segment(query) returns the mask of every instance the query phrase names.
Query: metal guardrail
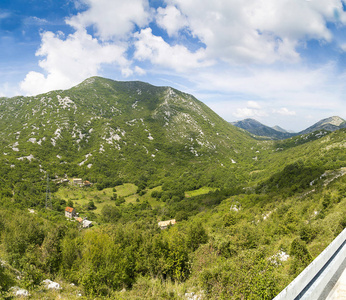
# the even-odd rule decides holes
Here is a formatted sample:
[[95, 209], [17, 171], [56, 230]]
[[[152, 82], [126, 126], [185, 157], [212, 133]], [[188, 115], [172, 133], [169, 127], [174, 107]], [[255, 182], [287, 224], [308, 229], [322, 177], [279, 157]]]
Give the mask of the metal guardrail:
[[320, 255], [297, 276], [289, 285], [276, 296], [273, 300], [283, 300], [314, 299], [318, 300], [323, 298], [333, 277], [340, 271], [340, 267], [344, 268], [346, 260], [346, 229], [344, 229], [326, 248]]

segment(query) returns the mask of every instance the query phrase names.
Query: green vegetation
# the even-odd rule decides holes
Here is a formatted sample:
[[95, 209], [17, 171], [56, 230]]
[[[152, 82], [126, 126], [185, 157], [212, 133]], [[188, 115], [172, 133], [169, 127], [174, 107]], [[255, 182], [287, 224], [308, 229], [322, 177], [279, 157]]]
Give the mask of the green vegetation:
[[206, 187], [202, 187], [196, 190], [188, 191], [185, 192], [185, 197], [187, 197], [187, 198], [201, 195], [206, 194], [212, 191], [213, 191], [217, 190], [214, 188]]
[[[271, 299], [317, 256], [346, 227], [346, 156], [345, 147], [346, 129], [326, 134], [317, 133], [281, 141], [256, 140], [230, 125], [193, 97], [169, 88], [158, 88], [140, 82], [124, 83], [98, 78], [93, 78], [68, 91], [57, 91], [34, 97], [19, 97], [8, 99], [0, 105], [0, 154], [0, 242], [0, 297], [11, 299], [14, 285], [27, 289], [33, 299], [80, 299], [79, 294], [85, 299], [186, 299], [185, 294], [193, 293], [207, 299]], [[73, 206], [81, 217], [86, 217], [94, 223], [93, 227], [83, 230], [77, 221], [65, 219], [64, 212], [65, 206]], [[62, 290], [48, 291], [41, 282], [47, 278], [60, 282]], [[92, 186], [72, 186], [73, 176], [90, 181]], [[175, 219], [177, 223], [164, 230], [159, 229], [158, 221]], [[52, 207], [46, 210], [46, 190], [50, 191]]]

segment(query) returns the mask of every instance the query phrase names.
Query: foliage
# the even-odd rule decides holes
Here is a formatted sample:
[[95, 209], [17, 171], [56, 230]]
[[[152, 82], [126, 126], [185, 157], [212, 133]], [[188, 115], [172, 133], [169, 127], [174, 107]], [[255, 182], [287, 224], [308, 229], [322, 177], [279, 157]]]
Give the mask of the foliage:
[[292, 265], [291, 272], [292, 272], [297, 275], [298, 274], [312, 261], [312, 259], [311, 255], [308, 250], [305, 243], [301, 240], [302, 239], [297, 238], [292, 241], [292, 242], [290, 250], [290, 254], [295, 257], [294, 258], [294, 262]]

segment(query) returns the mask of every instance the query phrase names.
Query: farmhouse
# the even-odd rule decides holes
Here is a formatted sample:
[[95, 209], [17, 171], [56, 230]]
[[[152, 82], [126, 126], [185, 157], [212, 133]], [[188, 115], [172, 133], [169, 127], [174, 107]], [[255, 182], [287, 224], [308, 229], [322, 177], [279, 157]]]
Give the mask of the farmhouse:
[[85, 218], [82, 222], [83, 229], [84, 228], [90, 228], [92, 225], [93, 227], [92, 223], [93, 222], [86, 219]]
[[76, 212], [74, 208], [70, 207], [66, 207], [65, 210], [65, 217], [72, 219], [76, 214]]
[[169, 225], [173, 225], [176, 224], [176, 220], [175, 219], [171, 219], [173, 220], [170, 220], [158, 222], [158, 226], [159, 226], [161, 230], [164, 229], [166, 229]]
[[84, 219], [80, 217], [76, 218], [76, 219], [80, 224], [83, 228], [90, 228], [92, 225], [93, 227], [92, 222], [93, 221], [90, 221], [85, 218]]
[[73, 178], [72, 183], [74, 185], [78, 185], [79, 186], [83, 185], [83, 180], [80, 178]]

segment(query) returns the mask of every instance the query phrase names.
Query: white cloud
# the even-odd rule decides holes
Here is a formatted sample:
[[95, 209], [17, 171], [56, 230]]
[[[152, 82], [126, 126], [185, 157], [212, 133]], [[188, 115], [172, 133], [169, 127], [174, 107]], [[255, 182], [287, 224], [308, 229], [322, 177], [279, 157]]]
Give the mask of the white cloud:
[[96, 34], [103, 40], [107, 40], [126, 37], [127, 34], [131, 32], [136, 26], [143, 27], [147, 25], [150, 19], [150, 13], [148, 1], [144, 0], [133, 0], [129, 1], [119, 0], [81, 0], [81, 2], [87, 5], [88, 9], [66, 20], [66, 23], [77, 29], [88, 28], [86, 27], [93, 26], [96, 30]]
[[162, 37], [153, 35], [151, 28], [147, 28], [136, 34], [135, 35], [136, 40], [134, 44], [135, 48], [134, 58], [140, 61], [148, 60], [152, 63], [166, 68], [170, 68], [175, 70], [181, 72], [194, 68], [204, 67], [210, 65], [210, 61], [205, 60], [205, 49], [200, 49], [195, 52], [190, 52], [186, 47], [179, 45], [172, 46], [165, 42]]
[[139, 75], [145, 75], [146, 73], [147, 72], [143, 69], [137, 66], [135, 66], [134, 71], [136, 73]]
[[[93, 75], [98, 75], [103, 65], [110, 64], [119, 67], [123, 77], [129, 77], [135, 73], [141, 75], [145, 74], [145, 70], [138, 67], [132, 68], [126, 52], [131, 45], [130, 40], [136, 26], [141, 27], [147, 25], [150, 20], [152, 14], [147, 0], [134, 0], [130, 1], [114, 0], [80, 0], [75, 3], [80, 8], [86, 8], [83, 12], [66, 19], [66, 24], [72, 26], [76, 31], [65, 38], [62, 32], [55, 33], [46, 32], [41, 35], [42, 39], [40, 47], [35, 55], [44, 58], [39, 61], [39, 65], [43, 70], [43, 72], [30, 71], [20, 85], [22, 91], [28, 94], [35, 94], [49, 91], [55, 89], [66, 89]], [[96, 34], [96, 38], [86, 32], [89, 27], [94, 27]], [[41, 19], [35, 18], [31, 19], [36, 21]]]
[[246, 107], [244, 108], [237, 108], [233, 115], [237, 117], [238, 118], [249, 118], [262, 117], [267, 115], [267, 113], [261, 107], [257, 102], [253, 101], [248, 101]]
[[208, 58], [218, 58], [224, 61], [237, 64], [242, 63], [272, 63], [276, 61], [296, 61], [300, 58], [296, 50], [297, 45], [306, 39], [314, 39], [330, 41], [333, 36], [327, 26], [327, 21], [335, 22], [335, 12], [340, 16], [338, 22], [345, 22], [346, 16], [340, 0], [316, 0], [309, 2], [298, 0], [250, 0], [246, 1], [232, 0], [203, 1], [197, 0], [168, 0], [170, 4], [174, 5], [187, 17], [192, 34], [200, 39], [207, 47]]
[[292, 116], [296, 115], [296, 112], [295, 111], [291, 111], [285, 107], [278, 109], [273, 109], [273, 112], [278, 114], [281, 115], [288, 116]]
[[178, 34], [179, 31], [188, 25], [188, 23], [186, 17], [182, 15], [182, 13], [174, 6], [170, 5], [165, 8], [159, 7], [157, 11], [156, 21], [159, 26], [166, 30], [169, 36], [173, 36]]
[[265, 116], [265, 114], [253, 109], [247, 108], [238, 108], [234, 114], [235, 117], [243, 119], [246, 118], [252, 118], [256, 117]]
[[29, 95], [46, 92], [55, 89], [62, 89], [69, 88], [90, 76], [97, 75], [103, 64], [117, 64], [124, 69], [124, 75], [128, 74], [128, 62], [124, 57], [124, 53], [127, 47], [105, 43], [100, 43], [84, 30], [79, 30], [65, 38], [61, 33], [55, 34], [51, 32], [46, 32], [42, 34], [42, 41], [41, 46], [35, 54], [46, 58], [39, 61], [39, 65], [44, 71], [44, 73], [30, 71], [20, 85], [22, 91]]

